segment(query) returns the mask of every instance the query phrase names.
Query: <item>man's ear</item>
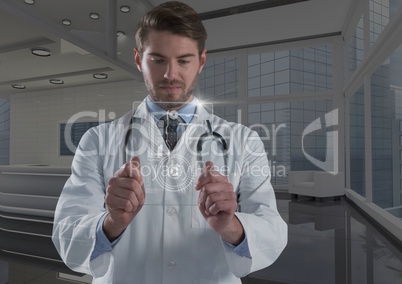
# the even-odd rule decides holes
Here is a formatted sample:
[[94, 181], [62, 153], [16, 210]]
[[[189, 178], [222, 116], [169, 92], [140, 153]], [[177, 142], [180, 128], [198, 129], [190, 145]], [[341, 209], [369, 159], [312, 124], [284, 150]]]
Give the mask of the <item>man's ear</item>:
[[140, 53], [137, 48], [134, 48], [134, 57], [136, 65], [139, 71], [142, 72], [141, 61], [141, 57]]
[[200, 56], [200, 64], [198, 72], [200, 74], [206, 62], [206, 53], [207, 53], [206, 49], [204, 49]]

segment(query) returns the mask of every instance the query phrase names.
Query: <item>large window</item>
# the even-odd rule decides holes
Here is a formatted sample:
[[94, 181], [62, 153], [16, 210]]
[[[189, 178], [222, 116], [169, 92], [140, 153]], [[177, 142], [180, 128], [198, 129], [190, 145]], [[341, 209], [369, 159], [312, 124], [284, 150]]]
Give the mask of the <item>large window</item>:
[[286, 50], [286, 51], [251, 54], [248, 57], [248, 96], [251, 97], [281, 95], [285, 94], [324, 91], [332, 88], [332, 49], [330, 45], [324, 45], [298, 49]]
[[270, 164], [271, 174], [271, 182], [274, 184], [287, 184], [287, 173], [290, 169], [291, 153], [291, 137], [290, 133], [291, 129], [290, 117], [291, 113], [290, 102], [284, 103], [260, 104], [252, 104], [248, 105], [248, 126], [259, 134], [264, 144]]
[[[402, 26], [401, 22], [393, 19], [402, 17], [402, 0], [368, 0], [362, 2], [365, 6], [363, 10], [363, 24], [359, 23], [363, 28], [363, 34], [369, 34], [371, 38], [364, 38], [363, 52], [364, 56], [354, 72], [348, 74], [347, 83], [344, 87], [345, 95], [348, 99], [349, 141], [349, 165], [347, 169], [351, 190], [346, 189], [346, 195], [397, 237], [402, 239], [402, 169], [402, 44], [402, 40], [399, 36]], [[356, 54], [360, 51], [356, 39]], [[354, 45], [349, 45], [349, 56], [350, 50]]]
[[370, 43], [372, 44], [375, 42], [382, 32], [385, 26], [388, 24], [390, 16], [390, 9], [389, 5], [390, 5], [389, 0], [370, 0], [370, 6], [369, 4], [370, 10]]
[[[326, 161], [327, 148], [333, 146], [328, 144], [330, 132], [324, 126], [310, 133], [304, 133], [304, 129], [317, 120], [325, 121], [324, 117], [326, 113], [331, 112], [333, 107], [332, 100], [319, 98], [333, 88], [333, 52], [331, 43], [315, 46], [271, 52], [263, 52], [250, 49], [235, 56], [226, 56], [209, 58], [200, 77], [198, 86], [202, 98], [214, 103], [214, 113], [230, 121], [246, 123], [249, 127], [258, 132], [264, 143], [270, 164], [273, 184], [278, 185], [288, 184], [287, 175], [290, 170], [322, 170], [313, 162], [305, 157], [309, 156], [320, 161]], [[290, 95], [296, 94], [297, 100], [288, 99], [282, 102], [268, 102], [273, 96]], [[316, 93], [316, 98], [303, 99], [303, 93]], [[240, 77], [239, 70], [247, 70], [246, 76], [247, 81]], [[248, 113], [243, 118], [240, 110]], [[252, 103], [256, 99], [260, 99], [259, 103]], [[242, 62], [248, 66], [241, 66]], [[249, 101], [246, 105], [242, 101]], [[243, 61], [242, 56], [248, 59]]]
[[363, 86], [349, 99], [349, 111], [350, 130], [349, 128], [350, 135], [350, 139], [349, 143], [350, 147], [350, 177], [351, 189], [353, 190], [362, 196], [365, 196], [365, 138], [364, 129], [365, 125], [364, 114], [364, 97]]
[[[288, 183], [287, 175], [290, 170], [322, 170], [306, 156], [312, 157], [318, 161], [325, 162], [328, 145], [327, 134], [325, 126], [311, 133], [304, 133], [306, 127], [332, 110], [332, 100], [313, 100], [294, 99], [282, 102], [270, 103], [248, 104], [248, 126], [254, 128], [259, 128], [260, 134], [263, 138], [271, 167], [272, 177], [272, 183], [277, 185]], [[249, 50], [247, 72], [248, 98], [260, 97], [261, 103], [267, 97], [296, 94], [299, 98], [304, 92], [317, 93], [317, 99], [321, 93], [332, 89], [333, 73], [333, 61], [332, 46], [328, 44], [274, 52], [267, 52], [253, 53]], [[269, 137], [265, 136], [268, 131]]]
[[63, 123], [59, 124], [59, 152], [60, 156], [72, 156], [75, 154], [75, 150], [79, 143], [82, 137], [85, 133], [87, 131], [91, 128], [99, 125], [99, 122], [76, 122], [71, 124]]
[[232, 99], [238, 97], [238, 71], [239, 67], [238, 58], [234, 57], [224, 57], [226, 58], [214, 59], [208, 59], [202, 72], [199, 77], [198, 86], [201, 99], [207, 100], [213, 102], [221, 102], [219, 103], [214, 103], [214, 112], [226, 120], [236, 122], [237, 121], [237, 108]]
[[348, 44], [348, 69], [350, 73], [354, 72], [358, 66], [362, 61], [364, 56], [364, 42], [363, 21], [363, 16], [362, 16], [359, 21], [354, 31], [354, 33]]
[[390, 17], [393, 18], [393, 17], [396, 13], [398, 9], [402, 6], [402, 0], [387, 0], [389, 1]]
[[[218, 114], [229, 120], [244, 123], [258, 132], [263, 140], [270, 163], [273, 185], [286, 185], [288, 171], [313, 170], [322, 170], [318, 162], [328, 160], [328, 149], [339, 143], [347, 147], [345, 153], [339, 148], [340, 169], [344, 167], [350, 189], [346, 189], [346, 195], [383, 224], [386, 216], [383, 209], [402, 219], [402, 47], [395, 49], [402, 41], [396, 32], [402, 29], [401, 21], [393, 21], [393, 17], [402, 17], [402, 0], [366, 0], [356, 11], [353, 20], [354, 25], [345, 32], [348, 36], [345, 42], [341, 36], [337, 42], [329, 38], [311, 46], [298, 48], [298, 44], [270, 47], [241, 50], [238, 54], [209, 61], [200, 79], [200, 88], [206, 98], [226, 103], [216, 107]], [[345, 130], [345, 125], [325, 124], [329, 113], [339, 114], [339, 123], [347, 122]], [[334, 133], [338, 130], [347, 135], [337, 139]], [[248, 112], [245, 116], [238, 117], [239, 110]]]
[[329, 100], [308, 100], [304, 101], [298, 101], [278, 103], [256, 104], [249, 104], [248, 109], [248, 126], [258, 132], [263, 141], [269, 159], [272, 175], [272, 183], [277, 185], [288, 183], [287, 175], [290, 170], [321, 170], [313, 161], [308, 159], [308, 157], [324, 162], [327, 160], [327, 148], [332, 146], [328, 144], [328, 138], [331, 132], [327, 132], [325, 125], [320, 125], [320, 129], [310, 132], [306, 131], [307, 127], [313, 123], [324, 118], [324, 115], [332, 110], [332, 102]]
[[372, 164], [373, 202], [383, 208], [389, 208], [401, 205], [401, 200], [402, 164], [401, 153], [402, 133], [401, 129], [402, 119], [402, 79], [400, 76], [402, 70], [401, 66], [402, 62], [402, 46], [381, 64], [371, 76], [371, 117], [372, 123], [371, 127], [372, 131]]

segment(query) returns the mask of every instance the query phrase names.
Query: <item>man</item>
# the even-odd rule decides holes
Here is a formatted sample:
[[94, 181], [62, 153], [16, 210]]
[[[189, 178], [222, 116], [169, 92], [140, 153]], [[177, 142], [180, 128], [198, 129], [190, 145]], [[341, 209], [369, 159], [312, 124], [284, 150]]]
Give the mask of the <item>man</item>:
[[[228, 122], [214, 115], [209, 114], [193, 95], [195, 85], [206, 60], [205, 42], [206, 32], [195, 11], [183, 3], [172, 1], [157, 6], [144, 16], [137, 27], [136, 36], [137, 47], [134, 52], [137, 67], [142, 72], [149, 95], [138, 107], [115, 122], [90, 129], [82, 138], [72, 165], [72, 173], [63, 190], [56, 210], [53, 234], [53, 241], [62, 258], [71, 269], [92, 275], [95, 283], [186, 283], [241, 283], [239, 278], [272, 264], [283, 250], [287, 242], [287, 227], [278, 213], [269, 173], [254, 169], [266, 169], [268, 164], [263, 144], [256, 134], [246, 127]], [[203, 162], [202, 172], [194, 166], [200, 163], [196, 150], [200, 136], [214, 132], [228, 156], [216, 154], [216, 161]], [[166, 132], [172, 127], [168, 122], [180, 119], [181, 135], [177, 142], [176, 134]], [[121, 144], [125, 150], [115, 151]], [[174, 142], [167, 138], [174, 135]]]

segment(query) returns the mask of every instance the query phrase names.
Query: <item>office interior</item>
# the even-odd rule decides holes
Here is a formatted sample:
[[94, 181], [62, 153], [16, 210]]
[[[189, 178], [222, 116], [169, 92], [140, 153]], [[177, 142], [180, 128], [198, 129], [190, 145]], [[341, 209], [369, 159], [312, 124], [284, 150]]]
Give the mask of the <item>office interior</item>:
[[[289, 243], [274, 265], [243, 278], [243, 283], [354, 283], [402, 284], [402, 0], [236, 0], [206, 1], [184, 0], [199, 13], [208, 32], [207, 46], [208, 60], [196, 86], [199, 99], [212, 104], [215, 113], [228, 120], [247, 125], [259, 133], [265, 145], [279, 212], [289, 225]], [[134, 33], [136, 22], [149, 9], [165, 1], [157, 0], [62, 1], [58, 0], [1, 0], [0, 5], [0, 283], [91, 283], [91, 277], [73, 272], [62, 263], [50, 239], [55, 206], [64, 183], [68, 177], [73, 156], [63, 130], [72, 125], [78, 138], [88, 127], [118, 118], [144, 99], [147, 93], [142, 78], [133, 61]]]

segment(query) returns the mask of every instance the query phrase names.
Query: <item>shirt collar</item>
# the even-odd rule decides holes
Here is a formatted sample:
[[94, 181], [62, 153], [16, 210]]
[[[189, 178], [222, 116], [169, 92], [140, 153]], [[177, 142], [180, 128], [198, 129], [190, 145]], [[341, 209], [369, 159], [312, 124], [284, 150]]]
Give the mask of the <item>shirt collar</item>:
[[[187, 103], [177, 111], [182, 119], [188, 124], [190, 123], [193, 118], [196, 111], [198, 100], [197, 98], [193, 97], [193, 99], [188, 103]], [[148, 111], [153, 115], [157, 122], [158, 121], [163, 117], [163, 116], [167, 114], [167, 111], [163, 109], [149, 98], [147, 95], [146, 99], [146, 103]]]

